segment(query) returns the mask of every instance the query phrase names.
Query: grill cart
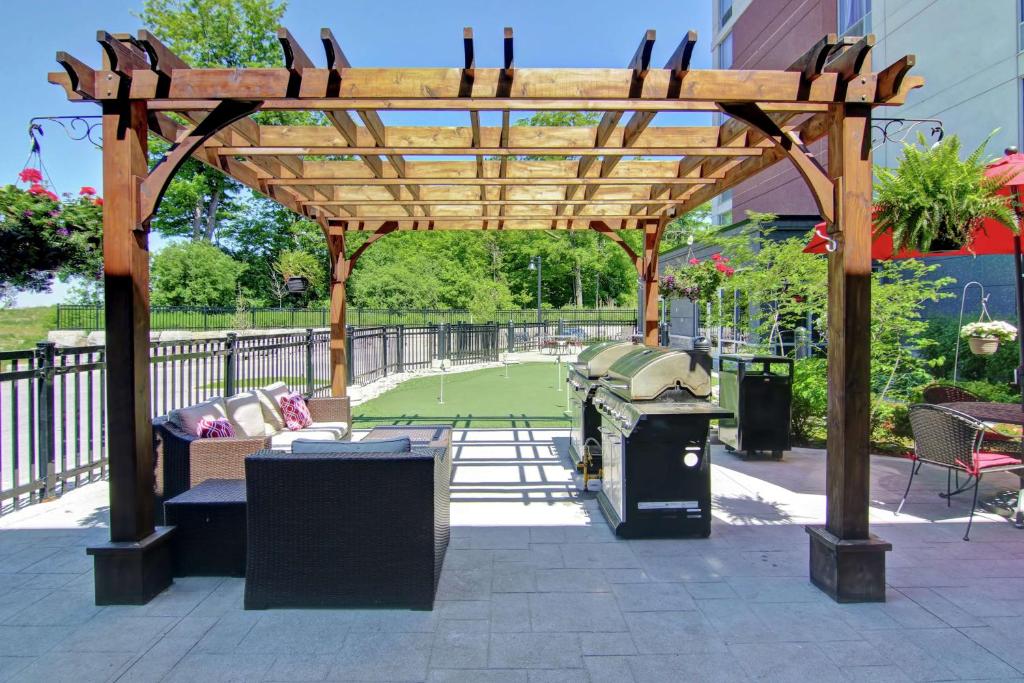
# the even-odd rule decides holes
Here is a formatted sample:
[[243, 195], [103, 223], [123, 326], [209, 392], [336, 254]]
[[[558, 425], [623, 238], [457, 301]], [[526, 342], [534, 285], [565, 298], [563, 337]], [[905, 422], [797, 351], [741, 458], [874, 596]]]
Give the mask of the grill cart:
[[617, 535], [631, 538], [692, 536], [707, 537], [710, 533], [711, 503], [708, 437], [711, 420], [732, 415], [711, 402], [711, 357], [704, 351], [689, 352], [647, 348], [627, 355], [612, 365], [592, 400], [601, 416], [603, 468], [602, 488], [597, 497], [603, 513]]
[[646, 348], [630, 342], [606, 341], [589, 346], [578, 355], [577, 361], [569, 366], [567, 381], [570, 391], [570, 413], [571, 417], [570, 456], [578, 470], [584, 475], [584, 487], [590, 478], [600, 478], [601, 461], [599, 424], [601, 420], [592, 403], [598, 379], [606, 373], [610, 365], [625, 355]]
[[719, 438], [729, 450], [738, 451], [746, 457], [755, 455], [759, 452], [770, 452], [774, 459], [779, 460], [790, 445], [793, 362], [790, 358], [766, 355], [723, 354], [720, 358], [719, 385], [719, 404], [734, 413], [734, 417], [719, 421]]

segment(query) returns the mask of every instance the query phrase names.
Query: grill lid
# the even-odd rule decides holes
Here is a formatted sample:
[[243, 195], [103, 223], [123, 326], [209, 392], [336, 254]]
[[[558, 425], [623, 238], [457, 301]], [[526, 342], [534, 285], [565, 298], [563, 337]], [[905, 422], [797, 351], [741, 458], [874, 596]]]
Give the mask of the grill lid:
[[631, 342], [611, 341], [605, 341], [589, 346], [580, 353], [574, 366], [577, 371], [585, 377], [592, 379], [599, 377], [607, 373], [611, 365], [626, 354], [643, 348]]
[[706, 353], [677, 351], [647, 347], [639, 351], [624, 356], [611, 365], [603, 383], [611, 390], [623, 398], [636, 401], [653, 400], [677, 387], [684, 389], [695, 398], [706, 399], [711, 396], [710, 356]]

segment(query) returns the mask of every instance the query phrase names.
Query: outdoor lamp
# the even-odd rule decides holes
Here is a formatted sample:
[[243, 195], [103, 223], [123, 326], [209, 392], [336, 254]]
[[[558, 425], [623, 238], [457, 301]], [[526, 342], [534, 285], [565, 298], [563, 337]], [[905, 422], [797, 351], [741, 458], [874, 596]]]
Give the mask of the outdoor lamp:
[[291, 294], [301, 294], [307, 291], [309, 284], [309, 279], [299, 276], [297, 277], [288, 277], [286, 280], [286, 290]]

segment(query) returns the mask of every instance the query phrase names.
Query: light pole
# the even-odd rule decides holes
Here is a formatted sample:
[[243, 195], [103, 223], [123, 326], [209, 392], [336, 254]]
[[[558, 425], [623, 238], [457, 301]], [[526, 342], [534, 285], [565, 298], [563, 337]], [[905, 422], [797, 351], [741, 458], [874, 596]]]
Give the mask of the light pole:
[[537, 274], [537, 322], [538, 324], [542, 323], [542, 257], [538, 255], [531, 257], [529, 264], [529, 268], [531, 271], [535, 270]]
[[600, 271], [595, 271], [595, 309], [600, 309]]

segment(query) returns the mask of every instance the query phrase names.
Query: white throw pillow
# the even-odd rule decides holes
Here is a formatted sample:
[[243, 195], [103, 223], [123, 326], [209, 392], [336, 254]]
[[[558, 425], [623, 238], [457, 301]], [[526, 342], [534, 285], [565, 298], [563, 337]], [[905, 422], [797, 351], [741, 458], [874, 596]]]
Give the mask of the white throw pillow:
[[284, 418], [280, 406], [280, 398], [290, 393], [288, 386], [283, 382], [277, 382], [260, 389], [256, 389], [255, 393], [259, 400], [263, 414], [263, 419], [266, 425], [267, 434], [272, 434], [284, 430], [285, 426]]
[[171, 411], [168, 416], [169, 421], [187, 434], [199, 436], [199, 424], [202, 419], [209, 419], [228, 418], [225, 402], [222, 397], [214, 397], [205, 402], [192, 406]]
[[235, 427], [235, 431], [239, 436], [252, 437], [261, 437], [268, 435], [261, 404], [255, 393], [248, 392], [224, 399], [228, 418]]

